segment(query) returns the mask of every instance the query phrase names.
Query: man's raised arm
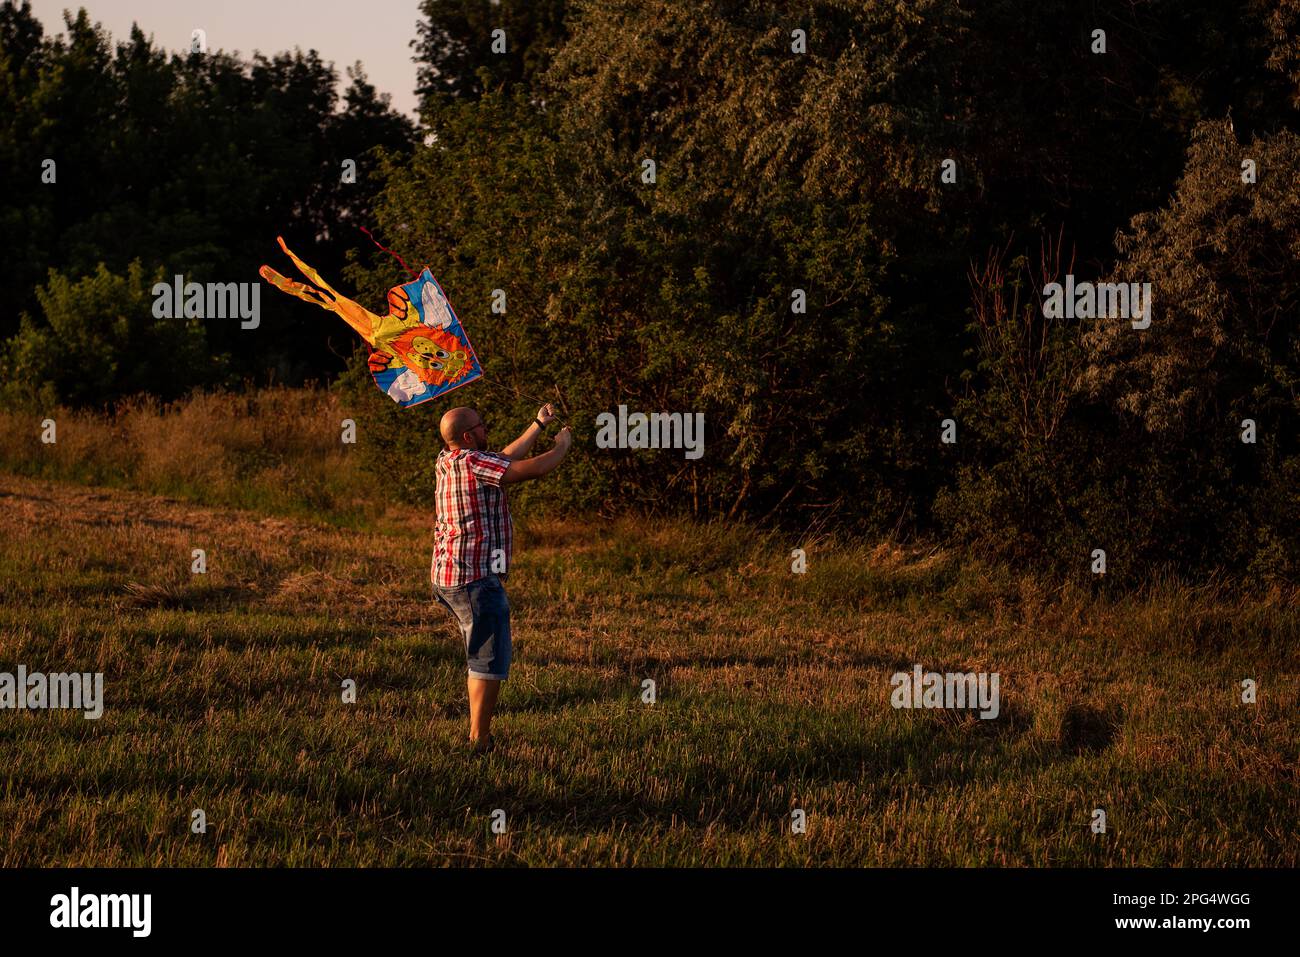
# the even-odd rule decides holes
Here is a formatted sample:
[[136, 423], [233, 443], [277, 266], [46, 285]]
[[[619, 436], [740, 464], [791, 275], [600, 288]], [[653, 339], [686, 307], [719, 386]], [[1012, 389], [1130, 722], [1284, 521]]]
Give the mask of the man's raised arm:
[[538, 478], [550, 472], [564, 459], [572, 444], [572, 437], [569, 427], [565, 426], [555, 437], [555, 446], [550, 450], [534, 457], [512, 461], [501, 479], [502, 485]]
[[539, 409], [536, 420], [528, 425], [518, 438], [503, 448], [501, 454], [513, 460], [522, 460], [528, 456], [536, 440], [543, 431], [542, 427], [549, 423], [555, 416], [552, 407], [549, 403]]

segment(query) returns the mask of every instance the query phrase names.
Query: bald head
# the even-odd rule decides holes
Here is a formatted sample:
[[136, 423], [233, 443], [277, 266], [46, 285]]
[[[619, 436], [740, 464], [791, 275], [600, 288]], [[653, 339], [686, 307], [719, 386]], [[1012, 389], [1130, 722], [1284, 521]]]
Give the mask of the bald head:
[[[483, 421], [475, 409], [467, 407], [457, 407], [448, 411], [442, 416], [439, 427], [441, 436], [448, 446], [454, 448], [478, 448], [486, 446], [486, 432], [476, 428]], [[474, 433], [467, 438], [466, 433]]]

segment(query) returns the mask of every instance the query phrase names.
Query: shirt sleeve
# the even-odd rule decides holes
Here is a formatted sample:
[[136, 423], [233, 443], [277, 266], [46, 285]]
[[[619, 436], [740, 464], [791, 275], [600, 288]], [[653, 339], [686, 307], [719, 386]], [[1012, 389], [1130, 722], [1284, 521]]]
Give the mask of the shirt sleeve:
[[477, 479], [487, 485], [499, 487], [503, 477], [512, 460], [502, 454], [480, 451], [470, 451], [467, 456], [467, 466]]

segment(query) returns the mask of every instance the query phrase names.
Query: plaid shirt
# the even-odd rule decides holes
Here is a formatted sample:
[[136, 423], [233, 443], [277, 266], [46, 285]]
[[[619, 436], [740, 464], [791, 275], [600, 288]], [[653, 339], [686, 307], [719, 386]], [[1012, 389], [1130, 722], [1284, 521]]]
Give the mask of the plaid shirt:
[[435, 542], [431, 572], [432, 584], [447, 587], [463, 585], [497, 572], [504, 574], [508, 570], [512, 546], [513, 526], [501, 480], [512, 460], [493, 452], [459, 449], [441, 451], [436, 462], [436, 511]]

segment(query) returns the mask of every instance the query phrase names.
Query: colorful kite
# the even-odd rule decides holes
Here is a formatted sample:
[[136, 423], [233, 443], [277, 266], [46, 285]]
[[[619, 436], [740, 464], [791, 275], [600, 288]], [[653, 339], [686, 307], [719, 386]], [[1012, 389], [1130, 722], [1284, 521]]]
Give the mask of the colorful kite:
[[321, 289], [289, 280], [263, 264], [258, 273], [282, 291], [337, 313], [372, 346], [368, 364], [378, 388], [405, 408], [428, 401], [482, 377], [482, 368], [463, 328], [445, 294], [427, 267], [411, 282], [388, 290], [389, 313], [381, 317], [331, 288], [313, 268], [303, 263], [278, 236], [279, 245], [303, 274]]

